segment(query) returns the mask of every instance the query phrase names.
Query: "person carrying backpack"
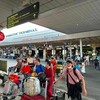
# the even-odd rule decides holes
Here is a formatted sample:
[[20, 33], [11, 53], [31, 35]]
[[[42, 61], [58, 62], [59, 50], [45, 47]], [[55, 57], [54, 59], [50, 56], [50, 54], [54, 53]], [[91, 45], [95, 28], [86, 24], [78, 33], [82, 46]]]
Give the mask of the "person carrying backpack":
[[[66, 63], [66, 65], [63, 72], [59, 78], [54, 82], [54, 84], [58, 82], [61, 78], [66, 77], [68, 77], [66, 79], [68, 91], [68, 98], [71, 97], [71, 100], [82, 100], [81, 92], [83, 92], [84, 96], [88, 95], [87, 94], [87, 91], [85, 86], [85, 82], [84, 78], [80, 72], [80, 71], [74, 68], [73, 67], [72, 63], [69, 59]], [[81, 82], [82, 84], [82, 89], [81, 86]]]

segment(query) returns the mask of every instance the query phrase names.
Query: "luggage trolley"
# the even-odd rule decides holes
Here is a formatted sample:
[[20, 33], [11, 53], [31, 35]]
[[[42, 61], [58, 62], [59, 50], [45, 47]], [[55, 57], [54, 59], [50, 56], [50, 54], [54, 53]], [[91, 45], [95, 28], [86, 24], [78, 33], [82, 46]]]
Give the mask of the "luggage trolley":
[[54, 84], [53, 88], [54, 92], [53, 90], [54, 94], [54, 96], [52, 100], [65, 100], [65, 96], [67, 93], [67, 91], [59, 88], [57, 86], [56, 88]]

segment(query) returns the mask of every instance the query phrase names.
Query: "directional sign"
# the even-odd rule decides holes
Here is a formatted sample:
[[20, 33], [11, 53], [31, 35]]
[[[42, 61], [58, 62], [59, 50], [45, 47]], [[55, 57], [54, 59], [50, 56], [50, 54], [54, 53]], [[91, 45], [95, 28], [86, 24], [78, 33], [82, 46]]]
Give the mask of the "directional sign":
[[12, 15], [7, 18], [7, 28], [10, 28], [23, 23], [29, 21], [34, 20], [32, 19], [37, 19], [39, 14], [39, 2], [37, 2], [28, 7]]

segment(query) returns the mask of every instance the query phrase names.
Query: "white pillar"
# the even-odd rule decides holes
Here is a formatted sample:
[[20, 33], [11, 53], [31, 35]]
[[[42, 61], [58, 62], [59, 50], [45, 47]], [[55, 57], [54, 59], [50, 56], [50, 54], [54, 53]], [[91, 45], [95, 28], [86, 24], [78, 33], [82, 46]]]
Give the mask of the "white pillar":
[[83, 57], [82, 45], [82, 39], [80, 39], [80, 57]]
[[72, 56], [72, 54], [71, 43], [69, 45], [70, 55], [70, 59]]
[[96, 47], [95, 46], [93, 47], [92, 56], [96, 56]]
[[63, 60], [65, 60], [66, 53], [66, 49], [64, 48], [62, 52], [63, 56]]
[[46, 59], [46, 49], [44, 49], [43, 52], [43, 59]]
[[57, 50], [52, 49], [52, 55], [55, 55], [56, 51]]
[[35, 50], [35, 56], [38, 56], [39, 51], [36, 47]]

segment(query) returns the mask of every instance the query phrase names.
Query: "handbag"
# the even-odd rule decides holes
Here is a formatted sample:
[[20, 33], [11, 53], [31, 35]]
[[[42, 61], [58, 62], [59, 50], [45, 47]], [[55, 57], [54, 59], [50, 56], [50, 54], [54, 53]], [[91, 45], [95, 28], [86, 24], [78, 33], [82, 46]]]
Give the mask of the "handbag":
[[[82, 92], [82, 81], [80, 79], [79, 82], [76, 82], [72, 76], [71, 76], [69, 72], [68, 73], [74, 82], [75, 84], [75, 86], [79, 92]], [[76, 75], [74, 76], [77, 76], [78, 80], [80, 78]], [[74, 71], [74, 73], [75, 73], [75, 72]]]

